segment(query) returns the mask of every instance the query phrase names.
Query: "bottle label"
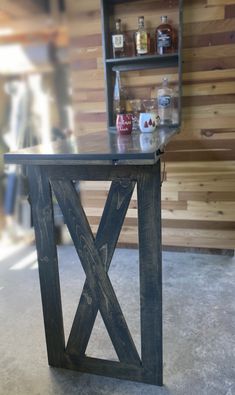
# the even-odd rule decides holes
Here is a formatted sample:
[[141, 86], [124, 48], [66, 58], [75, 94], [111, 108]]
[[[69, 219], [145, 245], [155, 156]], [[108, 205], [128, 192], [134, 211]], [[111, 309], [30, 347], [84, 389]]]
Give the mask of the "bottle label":
[[167, 95], [161, 95], [163, 96], [159, 96], [158, 99], [158, 106], [163, 108], [167, 108], [170, 107], [171, 103], [171, 96]]
[[172, 45], [172, 43], [171, 36], [167, 34], [163, 34], [159, 35], [158, 33], [158, 47], [170, 48]]
[[124, 44], [124, 36], [121, 34], [117, 35], [113, 35], [112, 38], [113, 47], [114, 47], [115, 49], [120, 48], [118, 49], [123, 48]]
[[147, 38], [147, 34], [144, 32], [138, 32], [137, 34], [136, 41], [137, 53], [140, 54], [147, 54], [148, 52]]

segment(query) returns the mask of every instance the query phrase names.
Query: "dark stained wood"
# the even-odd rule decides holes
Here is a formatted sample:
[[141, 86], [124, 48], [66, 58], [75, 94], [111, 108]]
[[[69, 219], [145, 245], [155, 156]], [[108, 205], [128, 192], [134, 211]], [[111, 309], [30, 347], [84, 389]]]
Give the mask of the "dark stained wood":
[[[235, 18], [235, 4], [228, 4], [230, 5], [226, 5], [225, 8], [225, 18], [228, 19], [226, 18], [232, 19], [230, 18]], [[234, 31], [233, 32], [234, 34]]]
[[125, 71], [140, 70], [155, 68], [173, 67], [177, 67], [178, 63], [178, 53], [173, 54], [169, 54], [162, 56], [154, 54], [155, 55], [148, 55], [140, 57], [136, 56], [119, 58], [115, 58], [107, 59], [105, 63], [112, 65], [115, 70]]
[[71, 64], [71, 70], [91, 70], [97, 67], [97, 60], [95, 59], [83, 59], [76, 61]]
[[92, 299], [96, 299], [100, 312], [110, 336], [111, 340], [119, 358], [123, 362], [135, 364], [140, 364], [140, 359], [123, 315], [119, 304], [109, 278], [106, 273], [105, 267], [95, 243], [91, 230], [77, 194], [70, 180], [64, 180], [62, 181], [51, 181], [56, 197], [61, 209], [83, 267], [86, 274]]
[[72, 46], [83, 47], [88, 47], [101, 46], [102, 44], [102, 38], [101, 34], [90, 34], [92, 35], [88, 35], [80, 37], [72, 37], [70, 41], [70, 43]]
[[103, 30], [102, 39], [103, 56], [104, 74], [105, 82], [109, 81], [110, 82], [105, 84], [105, 96], [107, 119], [107, 124], [112, 126], [113, 122], [113, 113], [112, 109], [113, 105], [113, 77], [112, 68], [106, 64], [106, 59], [110, 57], [110, 47], [109, 42], [111, 35], [109, 20], [110, 19], [109, 15], [112, 11], [112, 7], [107, 0], [101, 0], [100, 3], [101, 10], [102, 32]]
[[[4, 155], [5, 163], [32, 164], [54, 164], [58, 165], [63, 164], [83, 164], [81, 163], [92, 164], [95, 162], [100, 165], [105, 164], [119, 163], [137, 164], [154, 164], [158, 159], [160, 154], [171, 139], [177, 133], [178, 128], [173, 126], [169, 128], [159, 128], [156, 132], [147, 134], [133, 133], [130, 135], [122, 136], [115, 133], [99, 132], [85, 136], [72, 139], [65, 139], [49, 143], [45, 146], [41, 145], [24, 149]], [[142, 142], [144, 137], [144, 147]]]
[[[83, 19], [91, 19], [92, 21], [96, 18], [100, 18], [100, 9], [95, 8], [97, 9], [86, 11], [82, 11], [79, 9], [78, 12], [75, 8], [76, 4], [73, 0], [74, 5], [73, 4], [72, 16], [76, 18], [81, 17], [83, 21]], [[79, 8], [79, 4], [78, 7]]]
[[[161, 225], [160, 188], [161, 182], [160, 161], [153, 165], [124, 165], [120, 166], [110, 165], [86, 165], [72, 166], [68, 165], [28, 166], [31, 196], [39, 262], [40, 279], [49, 363], [54, 366], [158, 385], [162, 385], [162, 321], [161, 298]], [[139, 356], [107, 273], [136, 182], [137, 182], [139, 205], [140, 275], [142, 361]], [[86, 275], [86, 281], [66, 349], [64, 342], [62, 312], [60, 296], [58, 266], [56, 252], [51, 192], [49, 180], [61, 209]], [[73, 182], [79, 179], [113, 180], [95, 240]], [[107, 361], [84, 356], [98, 310], [101, 314], [120, 362]]]
[[[142, 166], [134, 165], [114, 165], [115, 166], [109, 165], [89, 166], [85, 165], [73, 166], [68, 165], [64, 166], [59, 165], [53, 166], [43, 166], [51, 179], [56, 180], [71, 179], [75, 181], [82, 180], [111, 181], [118, 179], [129, 181], [136, 181], [141, 173], [142, 169]], [[153, 168], [153, 165], [145, 165], [144, 168], [148, 171]]]
[[164, 157], [166, 161], [170, 161], [172, 162], [174, 161], [179, 162], [184, 161], [185, 163], [188, 161], [196, 162], [205, 161], [229, 161], [234, 160], [234, 150], [220, 148], [222, 149], [214, 150], [214, 151], [207, 149], [209, 150], [199, 151], [201, 150], [187, 151], [189, 152], [184, 151], [182, 156], [182, 151], [166, 151]]
[[137, 367], [137, 366], [113, 361], [101, 360], [97, 358], [93, 358], [87, 357], [81, 359], [76, 356], [72, 355], [66, 355], [66, 361], [63, 366], [65, 368], [75, 370], [86, 373], [90, 373], [103, 376], [107, 376], [127, 380], [141, 382], [148, 384], [152, 384], [151, 380], [145, 375], [145, 371], [143, 367]]
[[227, 134], [234, 134], [235, 132], [235, 127], [233, 128], [217, 128], [205, 129], [201, 129], [201, 135], [207, 137], [211, 137], [216, 135]]
[[[135, 184], [133, 181], [113, 181], [109, 193], [99, 227], [95, 241], [96, 248], [100, 253], [103, 258], [105, 269], [108, 271], [121, 229], [129, 204]], [[88, 281], [86, 280], [72, 327], [68, 342], [66, 351], [70, 354], [75, 354], [79, 356], [84, 354], [90, 338], [91, 333], [98, 311], [98, 305], [97, 301], [93, 299], [90, 290]]]
[[199, 220], [200, 221], [190, 220], [177, 220], [163, 219], [162, 222], [164, 228], [189, 229], [199, 229], [220, 230], [234, 230], [235, 226], [235, 222], [231, 221], [232, 222], [226, 221], [211, 221], [207, 220], [203, 221]]
[[122, 11], [128, 15], [133, 13], [133, 4], [136, 9], [138, 9], [140, 15], [144, 14], [150, 10], [154, 13], [159, 13], [160, 10], [165, 12], [166, 13], [173, 10], [173, 11], [177, 12], [179, 5], [179, 0], [155, 0], [146, 2], [139, 0], [138, 1], [134, 0], [107, 0], [111, 3], [118, 4], [118, 12]]
[[[107, 115], [106, 117], [106, 113], [93, 113], [91, 114], [77, 113], [76, 118], [77, 121], [88, 122], [93, 122], [97, 124], [97, 122], [101, 122], [106, 121]], [[103, 101], [103, 98], [100, 100]], [[88, 99], [88, 101], [90, 100], [92, 99]]]
[[163, 379], [162, 350], [162, 267], [161, 244], [161, 181], [160, 162], [158, 162], [152, 172], [143, 172], [137, 184], [138, 201], [139, 237], [140, 280], [141, 321], [141, 338], [142, 362], [147, 371], [147, 375], [151, 378], [152, 382], [158, 385], [162, 385]]
[[46, 340], [47, 345], [48, 361], [51, 366], [59, 367], [63, 364], [65, 345], [63, 323], [61, 300], [59, 276], [57, 254], [55, 242], [54, 228], [53, 211], [51, 192], [48, 178], [41, 168], [32, 166], [28, 168], [30, 192], [30, 198], [32, 210], [38, 258], [40, 282]]
[[184, 48], [203, 47], [214, 45], [225, 45], [231, 43], [231, 44], [235, 43], [235, 36], [234, 31], [227, 31], [225, 32], [220, 32], [216, 33], [216, 32], [210, 34], [206, 34], [186, 36], [184, 39]]
[[224, 104], [229, 104], [234, 103], [235, 105], [235, 94], [225, 94], [223, 95], [218, 95], [198, 96], [186, 96], [182, 98], [182, 100], [184, 108], [186, 107], [199, 106], [209, 105]]
[[196, 59], [188, 61], [184, 60], [183, 63], [183, 72], [185, 73], [201, 71], [205, 71], [224, 70], [229, 69], [234, 67], [235, 60], [235, 56], [230, 56], [222, 57], [221, 58], [219, 53], [217, 57], [205, 59], [199, 59], [201, 60]]
[[229, 139], [225, 140], [213, 140], [205, 139], [202, 141], [194, 141], [186, 140], [174, 141], [170, 142], [167, 148], [168, 151], [175, 150], [173, 151], [188, 150], [196, 151], [211, 150], [227, 150], [231, 151], [235, 153], [235, 146], [232, 139], [230, 141]]

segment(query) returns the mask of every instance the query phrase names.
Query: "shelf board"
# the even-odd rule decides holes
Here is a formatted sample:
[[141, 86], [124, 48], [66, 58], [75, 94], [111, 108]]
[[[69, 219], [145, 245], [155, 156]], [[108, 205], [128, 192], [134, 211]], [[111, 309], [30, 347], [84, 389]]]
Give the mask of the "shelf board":
[[135, 0], [106, 0], [107, 3], [113, 5], [123, 3], [132, 3], [137, 1]]
[[150, 69], [151, 67], [156, 68], [177, 67], [179, 59], [178, 53], [172, 53], [174, 54], [158, 55], [157, 54], [153, 55], [136, 56], [130, 57], [116, 58], [106, 59], [106, 65], [111, 66], [113, 70], [126, 71], [145, 69]]
[[[162, 130], [166, 130], [164, 131], [171, 130], [176, 130], [176, 131], [180, 129], [181, 125], [178, 123], [173, 123], [175, 124], [158, 125], [156, 129], [156, 132]], [[108, 128], [109, 132], [113, 133], [117, 133], [117, 129], [116, 126], [109, 126]], [[133, 131], [133, 133], [141, 134], [141, 131], [138, 129], [137, 131]], [[142, 134], [144, 134], [143, 132]]]

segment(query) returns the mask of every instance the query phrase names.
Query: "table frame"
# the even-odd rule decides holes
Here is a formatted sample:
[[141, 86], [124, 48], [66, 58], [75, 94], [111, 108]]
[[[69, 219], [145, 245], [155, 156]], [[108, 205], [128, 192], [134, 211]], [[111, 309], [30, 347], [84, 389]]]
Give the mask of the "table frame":
[[[74, 165], [57, 164], [53, 165], [27, 165], [33, 219], [38, 257], [41, 294], [49, 366], [76, 370], [84, 372], [159, 385], [163, 383], [162, 328], [162, 268], [161, 245], [161, 174], [159, 161], [153, 165], [86, 165], [82, 164]], [[138, 353], [109, 278], [108, 271], [134, 188], [137, 183], [138, 214], [140, 289], [141, 349], [141, 357]], [[57, 252], [55, 240], [52, 190], [55, 195], [64, 217], [80, 260], [86, 275], [86, 279], [67, 344], [65, 344]], [[96, 237], [92, 233], [81, 203], [80, 197], [75, 188], [75, 182], [80, 180], [112, 181], [107, 199]], [[88, 357], [85, 353], [98, 310], [100, 312], [120, 362]]]

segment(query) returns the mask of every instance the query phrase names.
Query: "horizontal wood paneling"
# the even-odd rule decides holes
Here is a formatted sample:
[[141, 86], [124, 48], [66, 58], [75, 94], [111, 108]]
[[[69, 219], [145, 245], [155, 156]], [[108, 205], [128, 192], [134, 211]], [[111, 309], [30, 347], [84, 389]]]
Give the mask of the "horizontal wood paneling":
[[[166, 179], [163, 185], [163, 241], [165, 245], [229, 249], [234, 249], [235, 243], [235, 71], [235, 0], [184, 0], [183, 94], [183, 123], [181, 132], [169, 145], [165, 156], [166, 164]], [[72, 74], [74, 107], [78, 134], [91, 133], [105, 128], [104, 88], [99, 0], [89, 0], [82, 2], [67, 0], [70, 37], [70, 58]], [[123, 75], [123, 82], [131, 97], [155, 97], [157, 87], [166, 71], [159, 70], [160, 75], [156, 75], [151, 71]], [[94, 184], [85, 187], [89, 190], [83, 194], [92, 227], [96, 229], [107, 191], [107, 184]], [[136, 197], [134, 196], [120, 240], [124, 243], [137, 244], [137, 236]], [[155, 27], [164, 5], [170, 4], [166, 1], [143, 0], [138, 2], [150, 28]], [[117, 8], [121, 14], [128, 30], [135, 29], [139, 11], [133, 10], [134, 3], [130, 2], [127, 8], [120, 4]], [[166, 72], [172, 83], [177, 83], [176, 71], [172, 69]], [[172, 1], [172, 8], [167, 11], [174, 21], [176, 1]], [[155, 10], [158, 6], [160, 11]]]
[[19, 0], [15, 1], [9, 0], [2, 0], [0, 4], [0, 13], [1, 13], [3, 17], [5, 13], [6, 18], [11, 20], [13, 19], [29, 17], [38, 13], [42, 13], [44, 11], [44, 7], [41, 5], [43, 4], [38, 1], [26, 0]]

